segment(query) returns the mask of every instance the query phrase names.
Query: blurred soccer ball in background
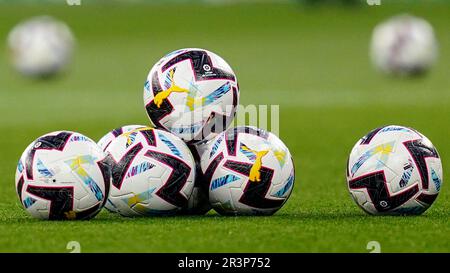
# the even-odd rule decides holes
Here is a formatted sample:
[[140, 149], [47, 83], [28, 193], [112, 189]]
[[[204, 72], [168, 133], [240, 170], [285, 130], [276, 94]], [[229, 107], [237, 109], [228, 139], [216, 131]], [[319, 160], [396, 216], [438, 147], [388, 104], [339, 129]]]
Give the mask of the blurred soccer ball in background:
[[271, 215], [283, 206], [291, 194], [295, 179], [294, 165], [289, 150], [279, 138], [272, 133], [253, 127], [243, 127], [231, 128], [220, 134], [208, 144], [208, 149], [202, 154], [201, 165], [209, 191], [209, 200], [215, 210], [224, 215]]
[[413, 129], [405, 127], [392, 125], [375, 129], [369, 133], [355, 144], [350, 154], [347, 169], [348, 188], [354, 200], [362, 209], [368, 213], [377, 215], [382, 214], [421, 214], [430, 207], [437, 197], [442, 185], [443, 177], [441, 160], [437, 151], [429, 139]]
[[209, 51], [202, 49], [188, 48], [190, 49], [181, 49], [170, 53], [157, 62], [149, 72], [144, 88], [144, 102], [146, 111], [151, 122], [158, 128], [163, 128], [178, 136], [190, 144], [195, 144], [210, 138], [226, 129], [230, 125], [235, 114], [236, 108], [239, 102], [239, 90], [236, 76], [230, 66], [219, 56]]
[[101, 210], [108, 196], [110, 184], [110, 173], [109, 166], [105, 162], [105, 154], [95, 142], [85, 136], [78, 133], [66, 131], [58, 131], [42, 136], [30, 144], [23, 153], [18, 163], [15, 177], [17, 194], [23, 206], [33, 217], [41, 219], [59, 220], [88, 219], [93, 217]]
[[109, 202], [120, 215], [127, 216], [169, 215], [175, 213], [186, 207], [193, 190], [195, 178], [195, 163], [189, 148], [181, 139], [166, 131], [146, 127], [136, 129], [120, 135], [112, 141], [106, 150], [107, 151], [112, 172], [112, 183]]
[[372, 35], [370, 55], [375, 66], [380, 70], [388, 74], [399, 75], [418, 75], [427, 72], [435, 62], [438, 54], [438, 44], [432, 26], [424, 19], [408, 15], [398, 15], [376, 26]]
[[23, 75], [34, 77], [48, 77], [54, 75], [64, 69], [70, 61], [72, 56], [74, 45], [74, 37], [69, 27], [64, 23], [48, 16], [38, 16], [20, 23], [11, 30], [8, 37], [8, 46], [10, 53], [11, 62], [14, 68]]

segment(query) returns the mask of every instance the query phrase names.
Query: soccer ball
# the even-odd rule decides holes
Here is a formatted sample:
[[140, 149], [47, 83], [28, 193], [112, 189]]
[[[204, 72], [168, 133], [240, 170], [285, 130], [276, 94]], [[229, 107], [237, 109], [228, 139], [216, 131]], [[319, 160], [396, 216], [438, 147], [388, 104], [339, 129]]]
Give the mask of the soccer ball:
[[[124, 133], [127, 133], [134, 130], [138, 128], [143, 128], [147, 126], [141, 125], [127, 125], [115, 129], [109, 132], [100, 139], [97, 143], [101, 148], [104, 152], [105, 151], [112, 141], [120, 135]], [[109, 211], [112, 212], [117, 212], [117, 210], [112, 203], [108, 199], [104, 207]]]
[[150, 120], [155, 127], [165, 129], [180, 137], [189, 144], [195, 144], [211, 138], [224, 130], [232, 123], [239, 100], [239, 90], [236, 76], [230, 66], [219, 56], [209, 51], [202, 49], [189, 48], [178, 50], [168, 54], [156, 63], [150, 71], [144, 87], [144, 102], [146, 111]]
[[10, 33], [8, 39], [8, 45], [10, 52], [12, 65], [23, 75], [35, 77], [46, 77], [54, 75], [63, 69], [70, 61], [72, 55], [74, 44], [74, 38], [72, 33], [68, 26], [62, 22], [47, 16], [39, 16], [18, 24]]
[[112, 171], [112, 185], [109, 200], [120, 215], [127, 216], [169, 215], [173, 214], [186, 207], [193, 190], [195, 178], [195, 162], [187, 146], [181, 139], [166, 131], [146, 127], [136, 129], [120, 135], [107, 147], [108, 156]]
[[201, 167], [208, 185], [210, 202], [215, 210], [221, 214], [226, 215], [271, 215], [283, 206], [291, 194], [295, 178], [294, 165], [289, 150], [279, 138], [272, 133], [253, 127], [238, 127], [229, 129], [212, 140], [207, 151], [202, 154]]
[[109, 166], [105, 162], [105, 155], [99, 146], [93, 141], [82, 134], [66, 131], [56, 131], [40, 137], [29, 145], [23, 153], [18, 163], [15, 177], [17, 194], [22, 205], [33, 217], [41, 219], [59, 220], [66, 219], [88, 219], [94, 217], [103, 207], [108, 195], [111, 179]]
[[438, 49], [437, 43], [432, 26], [428, 22], [423, 19], [407, 15], [400, 15], [392, 18], [382, 23], [375, 28], [373, 32], [371, 44], [371, 55], [374, 65], [380, 70], [388, 74], [401, 75], [413, 75], [422, 74], [428, 70], [436, 61]]
[[348, 188], [355, 202], [367, 213], [376, 215], [385, 214], [394, 214], [398, 215], [409, 214], [419, 215], [429, 208], [435, 200], [440, 190], [443, 181], [441, 160], [437, 151], [430, 140], [412, 128], [392, 125], [373, 130], [355, 144], [352, 150], [348, 161], [347, 174]]

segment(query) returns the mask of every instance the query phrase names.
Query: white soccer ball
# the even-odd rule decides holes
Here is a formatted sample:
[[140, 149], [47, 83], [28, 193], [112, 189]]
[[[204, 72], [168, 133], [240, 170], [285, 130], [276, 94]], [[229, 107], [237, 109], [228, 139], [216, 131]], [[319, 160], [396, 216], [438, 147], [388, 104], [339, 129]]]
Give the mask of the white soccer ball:
[[[120, 135], [124, 133], [127, 133], [136, 129], [147, 127], [143, 125], [127, 125], [115, 129], [109, 132], [100, 139], [97, 143], [101, 148], [104, 152], [105, 151], [112, 141]], [[117, 212], [117, 210], [112, 203], [108, 200], [104, 206], [108, 211], [113, 212]]]
[[430, 140], [415, 130], [407, 127], [391, 125], [375, 129], [358, 141], [351, 151], [348, 162], [347, 171], [348, 188], [355, 202], [367, 213], [376, 215], [385, 214], [420, 214], [427, 210], [435, 200], [442, 186], [443, 176], [441, 160], [437, 151]]
[[289, 150], [279, 138], [272, 133], [253, 127], [238, 127], [229, 129], [212, 140], [207, 151], [202, 154], [201, 165], [209, 190], [209, 200], [215, 210], [224, 215], [271, 215], [283, 206], [292, 192], [295, 178], [294, 165]]
[[157, 62], [150, 71], [144, 87], [144, 102], [146, 111], [150, 120], [155, 127], [167, 130], [178, 136], [190, 144], [195, 144], [210, 138], [226, 129], [232, 123], [239, 100], [239, 91], [237, 79], [231, 67], [219, 56], [209, 51], [202, 49], [189, 48], [175, 51], [167, 55]]
[[70, 219], [88, 219], [94, 217], [101, 209], [106, 201], [108, 196], [111, 179], [109, 166], [105, 162], [105, 154], [95, 142], [82, 134], [66, 131], [59, 131], [50, 133], [40, 137], [28, 146], [19, 160], [15, 176], [17, 193], [20, 201], [26, 211], [36, 218], [53, 220]]
[[39, 77], [47, 77], [55, 74], [64, 69], [71, 59], [74, 46], [74, 37], [69, 27], [64, 23], [48, 16], [38, 16], [20, 23], [11, 30], [8, 37], [8, 45], [10, 52], [12, 64], [16, 70], [26, 76]]
[[121, 215], [126, 216], [166, 215], [175, 213], [186, 207], [193, 190], [195, 178], [195, 162], [188, 147], [181, 139], [166, 131], [145, 127], [122, 134], [112, 141], [106, 150], [108, 154], [112, 172], [112, 185], [109, 200]]
[[388, 74], [403, 75], [414, 75], [421, 74], [430, 69], [437, 59], [438, 51], [438, 47], [433, 28], [428, 22], [420, 18], [408, 15], [401, 15], [392, 18], [378, 25], [374, 30], [372, 35], [370, 55], [374, 64], [379, 70]]

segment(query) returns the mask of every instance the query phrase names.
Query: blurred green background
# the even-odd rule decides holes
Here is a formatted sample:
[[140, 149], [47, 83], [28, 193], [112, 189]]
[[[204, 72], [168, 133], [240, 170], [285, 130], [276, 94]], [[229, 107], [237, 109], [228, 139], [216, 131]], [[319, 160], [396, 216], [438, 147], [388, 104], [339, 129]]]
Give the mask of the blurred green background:
[[[67, 6], [63, 1], [2, 1], [0, 6], [0, 252], [66, 252], [67, 241], [79, 241], [84, 252], [368, 252], [365, 245], [370, 241], [380, 241], [382, 252], [450, 252], [449, 201], [450, 189], [445, 182], [438, 200], [424, 215], [415, 217], [375, 217], [364, 214], [352, 201], [346, 188], [345, 173], [346, 159], [354, 143], [370, 130], [381, 125], [396, 124], [414, 127], [430, 138], [442, 156], [445, 177], [450, 156], [449, 132], [450, 104], [450, 4], [446, 1], [381, 1], [381, 6], [368, 6], [364, 0], [350, 6], [339, 1], [320, 1], [312, 4], [307, 1], [124, 1], [81, 1], [82, 6]], [[142, 90], [149, 69], [160, 57], [173, 50], [186, 47], [200, 47], [216, 52], [229, 62], [239, 78], [242, 104], [280, 104], [280, 136], [293, 154], [297, 172], [295, 190], [284, 208], [272, 217], [221, 217], [214, 213], [201, 217], [129, 219], [103, 212], [93, 220], [84, 222], [48, 222], [31, 219], [21, 207], [14, 190], [14, 172], [18, 158], [27, 145], [40, 135], [57, 130], [78, 131], [96, 140], [113, 128], [127, 124], [148, 123], [143, 107]], [[423, 17], [433, 25], [440, 44], [440, 61], [426, 77], [408, 79], [386, 77], [373, 70], [368, 57], [368, 46], [373, 26], [390, 16], [406, 12]], [[77, 37], [77, 46], [73, 63], [68, 72], [50, 81], [24, 79], [9, 67], [6, 50], [6, 38], [10, 29], [21, 20], [41, 13], [51, 15], [66, 22]]]

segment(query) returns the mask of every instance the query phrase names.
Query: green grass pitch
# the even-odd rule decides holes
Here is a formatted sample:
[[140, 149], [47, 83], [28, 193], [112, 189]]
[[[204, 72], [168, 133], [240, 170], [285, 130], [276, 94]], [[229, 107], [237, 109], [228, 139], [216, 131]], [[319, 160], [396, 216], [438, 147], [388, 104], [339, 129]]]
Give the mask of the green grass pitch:
[[[0, 252], [66, 252], [67, 241], [80, 241], [82, 252], [368, 252], [366, 246], [369, 241], [380, 241], [382, 252], [450, 252], [449, 233], [450, 187], [445, 183], [438, 199], [424, 215], [415, 217], [375, 217], [367, 215], [353, 203], [346, 188], [345, 173], [346, 159], [353, 144], [368, 131], [380, 125], [399, 124], [414, 127], [430, 138], [441, 154], [446, 177], [450, 153], [450, 41], [448, 4], [383, 4], [378, 7], [301, 7], [295, 4], [220, 5], [200, 6], [123, 5], [109, 6], [91, 5], [83, 1], [81, 7], [4, 4], [0, 6], [0, 177]], [[24, 148], [39, 135], [56, 130], [75, 130], [97, 140], [110, 129], [126, 124], [147, 123], [142, 100], [143, 84], [149, 69], [161, 56], [175, 49], [185, 47], [200, 47], [209, 49], [221, 55], [232, 65], [240, 81], [242, 104], [280, 104], [281, 138], [293, 153], [297, 174], [293, 194], [285, 206], [272, 217], [222, 217], [213, 212], [203, 217], [176, 217], [128, 219], [103, 211], [94, 220], [77, 222], [51, 222], [32, 219], [20, 206], [14, 187], [14, 174], [17, 161]], [[441, 47], [439, 62], [428, 76], [416, 79], [395, 79], [381, 75], [372, 69], [368, 56], [368, 45], [372, 28], [383, 18], [405, 11], [424, 17], [434, 25]], [[78, 39], [75, 59], [69, 73], [52, 81], [37, 81], [22, 78], [8, 67], [4, 40], [10, 28], [21, 19], [43, 13], [53, 15], [68, 22]]]

